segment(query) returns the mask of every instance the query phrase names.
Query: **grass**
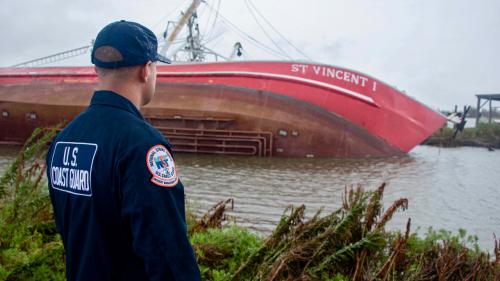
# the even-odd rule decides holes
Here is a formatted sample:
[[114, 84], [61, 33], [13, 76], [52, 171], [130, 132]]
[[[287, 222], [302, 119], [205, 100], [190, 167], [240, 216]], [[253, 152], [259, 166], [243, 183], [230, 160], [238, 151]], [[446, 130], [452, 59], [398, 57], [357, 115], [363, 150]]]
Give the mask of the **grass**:
[[[233, 200], [229, 199], [214, 206], [204, 216], [198, 217], [188, 213], [189, 235], [196, 253], [203, 279], [220, 281], [239, 280], [465, 280], [500, 280], [500, 240], [495, 239], [495, 245], [492, 256], [477, 246], [477, 238], [466, 234], [463, 230], [456, 234], [443, 230], [431, 230], [422, 238], [411, 232], [411, 219], [401, 231], [385, 231], [385, 225], [397, 212], [406, 210], [409, 206], [408, 199], [400, 198], [384, 211], [382, 203], [385, 185], [381, 185], [376, 191], [366, 192], [361, 189], [346, 189], [342, 206], [333, 212], [324, 214], [319, 210], [313, 218], [305, 219], [305, 206], [291, 206], [284, 211], [280, 221], [270, 236], [263, 238], [233, 223], [228, 222], [225, 212], [233, 207]], [[64, 280], [64, 249], [56, 231], [46, 183], [43, 179], [45, 168], [43, 162], [47, 143], [55, 133], [55, 129], [36, 130], [18, 156], [0, 179], [0, 280]]]

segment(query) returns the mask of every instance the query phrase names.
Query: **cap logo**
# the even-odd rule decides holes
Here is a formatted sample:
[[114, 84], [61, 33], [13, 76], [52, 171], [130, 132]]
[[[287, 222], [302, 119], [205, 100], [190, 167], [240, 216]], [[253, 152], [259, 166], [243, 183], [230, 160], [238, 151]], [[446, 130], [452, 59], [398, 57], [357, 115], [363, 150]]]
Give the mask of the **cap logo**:
[[146, 163], [149, 171], [152, 175], [151, 182], [159, 186], [164, 187], [171, 187], [175, 186], [178, 182], [178, 178], [176, 172], [174, 161], [171, 155], [166, 147], [162, 145], [156, 145], [151, 147], [147, 153], [146, 159]]

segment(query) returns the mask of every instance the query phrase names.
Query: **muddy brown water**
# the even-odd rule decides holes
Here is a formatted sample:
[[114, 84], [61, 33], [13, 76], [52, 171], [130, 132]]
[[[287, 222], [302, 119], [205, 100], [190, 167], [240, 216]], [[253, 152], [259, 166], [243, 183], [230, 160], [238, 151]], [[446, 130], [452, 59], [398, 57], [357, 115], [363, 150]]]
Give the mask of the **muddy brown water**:
[[[305, 204], [309, 214], [313, 214], [318, 208], [324, 208], [325, 213], [340, 206], [345, 186], [360, 185], [369, 190], [375, 189], [383, 182], [387, 183], [384, 201], [386, 207], [401, 196], [409, 199], [409, 207], [407, 211], [396, 214], [389, 225], [391, 229], [404, 229], [407, 219], [411, 217], [413, 230], [420, 228], [419, 233], [424, 233], [428, 227], [451, 230], [456, 233], [460, 227], [466, 229], [468, 234], [478, 235], [481, 248], [492, 251], [493, 245], [493, 233], [500, 234], [500, 151], [491, 152], [481, 148], [443, 148], [427, 146], [419, 146], [406, 156], [393, 158], [367, 159], [308, 159], [237, 157], [180, 154], [175, 156], [179, 174], [186, 188], [186, 195], [192, 209], [200, 213], [220, 201], [231, 197], [235, 199], [235, 210], [229, 213], [234, 216], [237, 223], [250, 228], [264, 235], [273, 229], [287, 205]], [[14, 159], [19, 147], [0, 147], [0, 171], [4, 170], [7, 164]]]

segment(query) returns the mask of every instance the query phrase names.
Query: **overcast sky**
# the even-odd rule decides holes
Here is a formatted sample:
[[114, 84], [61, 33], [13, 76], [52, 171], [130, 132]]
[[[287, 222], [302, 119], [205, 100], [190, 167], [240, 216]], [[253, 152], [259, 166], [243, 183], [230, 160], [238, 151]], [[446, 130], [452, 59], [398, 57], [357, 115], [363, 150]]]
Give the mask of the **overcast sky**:
[[[476, 104], [475, 93], [500, 93], [500, 0], [311, 0], [307, 1], [291, 0], [249, 0], [257, 9], [252, 12], [258, 17], [257, 10], [268, 20], [271, 25], [313, 61], [350, 68], [371, 75], [396, 87], [433, 108], [450, 109], [455, 105]], [[53, 0], [1, 0], [0, 21], [0, 66], [6, 66], [82, 46], [88, 45], [102, 27], [113, 20], [125, 19], [140, 22], [160, 35], [165, 28], [168, 20], [179, 20], [180, 11], [188, 7], [190, 0], [149, 0], [137, 1], [115, 0], [75, 0], [71, 1]], [[207, 45], [224, 55], [229, 56], [236, 41], [242, 42], [248, 60], [280, 59], [254, 46], [251, 41], [238, 35], [223, 19], [232, 23], [244, 32], [271, 48], [277, 49], [254, 20], [245, 0], [220, 0], [220, 18], [213, 24], [219, 0], [207, 0], [208, 5], [202, 3], [199, 9], [201, 30], [210, 41]], [[307, 60], [275, 32], [264, 20], [260, 18], [259, 22], [277, 45], [291, 58], [301, 60]], [[88, 53], [80, 57], [60, 63], [66, 65], [90, 65]]]

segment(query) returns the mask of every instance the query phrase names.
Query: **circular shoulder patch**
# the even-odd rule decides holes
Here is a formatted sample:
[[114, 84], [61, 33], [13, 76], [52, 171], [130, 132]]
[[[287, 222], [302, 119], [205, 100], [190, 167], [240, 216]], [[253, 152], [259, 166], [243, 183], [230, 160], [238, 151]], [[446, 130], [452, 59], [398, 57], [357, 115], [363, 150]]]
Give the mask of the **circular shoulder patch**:
[[171, 187], [175, 186], [178, 182], [178, 178], [176, 172], [175, 164], [171, 155], [166, 147], [162, 145], [155, 145], [148, 150], [146, 157], [146, 163], [149, 171], [152, 175], [151, 182], [159, 186], [166, 187]]

